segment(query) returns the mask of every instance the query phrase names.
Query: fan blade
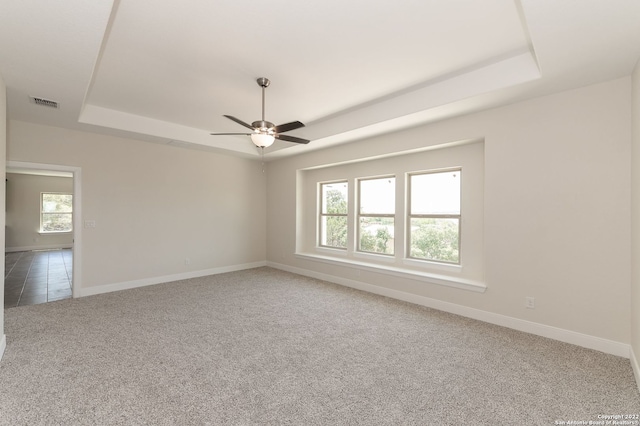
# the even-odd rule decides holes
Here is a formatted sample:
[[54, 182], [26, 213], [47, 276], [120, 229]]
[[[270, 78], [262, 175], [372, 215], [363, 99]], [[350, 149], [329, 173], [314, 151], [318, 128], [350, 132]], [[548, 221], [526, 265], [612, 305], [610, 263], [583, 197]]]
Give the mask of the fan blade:
[[210, 135], [243, 135], [248, 136], [252, 134], [250, 133], [210, 133]]
[[303, 144], [307, 144], [311, 141], [293, 136], [277, 134], [273, 136], [277, 139], [279, 139], [285, 141]]
[[229, 115], [225, 115], [223, 116], [243, 126], [252, 130], [255, 130], [253, 129], [255, 128], [239, 119]]
[[298, 121], [288, 123], [279, 125], [274, 128], [275, 133], [282, 133], [301, 128], [305, 126], [304, 124]]

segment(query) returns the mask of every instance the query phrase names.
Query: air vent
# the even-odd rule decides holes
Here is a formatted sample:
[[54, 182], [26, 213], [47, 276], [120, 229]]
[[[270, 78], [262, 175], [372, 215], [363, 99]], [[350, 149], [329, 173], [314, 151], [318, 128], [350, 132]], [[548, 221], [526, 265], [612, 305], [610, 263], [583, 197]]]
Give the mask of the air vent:
[[31, 99], [35, 104], [57, 109], [59, 106], [58, 102], [42, 98], [36, 97], [31, 97]]

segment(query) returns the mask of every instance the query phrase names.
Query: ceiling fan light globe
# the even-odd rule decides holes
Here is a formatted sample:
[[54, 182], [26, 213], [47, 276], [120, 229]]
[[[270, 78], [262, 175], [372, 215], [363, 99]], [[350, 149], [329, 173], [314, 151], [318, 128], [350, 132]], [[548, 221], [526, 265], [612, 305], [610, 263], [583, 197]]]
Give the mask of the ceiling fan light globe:
[[275, 137], [274, 136], [270, 134], [258, 133], [254, 133], [250, 135], [252, 141], [257, 147], [264, 148], [271, 146], [274, 142], [275, 141]]

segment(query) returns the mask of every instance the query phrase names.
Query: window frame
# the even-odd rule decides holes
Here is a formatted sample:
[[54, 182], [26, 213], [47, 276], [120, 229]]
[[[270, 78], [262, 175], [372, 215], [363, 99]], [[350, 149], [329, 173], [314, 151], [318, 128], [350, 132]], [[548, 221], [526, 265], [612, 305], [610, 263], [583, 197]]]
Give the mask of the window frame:
[[[447, 265], [462, 265], [462, 199], [463, 201], [462, 192], [463, 188], [462, 181], [462, 167], [452, 167], [447, 168], [412, 172], [406, 173], [406, 223], [405, 246], [405, 258], [414, 261], [426, 262]], [[456, 172], [460, 172], [460, 212], [457, 214], [412, 214], [412, 177], [421, 175]], [[457, 244], [458, 258], [457, 262], [453, 262], [439, 259], [430, 259], [411, 256], [411, 238], [412, 234], [411, 227], [411, 222], [413, 218], [417, 219], [428, 218], [439, 219], [458, 219], [458, 233]]]
[[[54, 234], [73, 233], [73, 194], [66, 192], [58, 192], [44, 191], [40, 193], [40, 225], [39, 234]], [[44, 212], [44, 199], [45, 195], [66, 195], [71, 197], [71, 211], [55, 212]], [[44, 230], [43, 224], [45, 223], [44, 219], [45, 215], [50, 215], [53, 214], [60, 215], [62, 214], [70, 216], [70, 229], [62, 231], [50, 231]]]
[[[319, 200], [318, 207], [318, 221], [317, 246], [323, 248], [342, 250], [346, 251], [349, 244], [348, 240], [349, 228], [348, 224], [349, 208], [349, 182], [346, 178], [342, 180], [328, 181], [318, 183], [318, 196]], [[344, 217], [347, 224], [347, 240], [344, 247], [322, 244], [323, 236], [323, 219], [330, 217]], [[324, 193], [323, 189], [324, 185], [332, 185], [344, 183], [347, 189], [347, 206], [345, 214], [339, 213], [324, 213], [324, 199], [323, 195]]]
[[[395, 257], [396, 253], [395, 247], [392, 247], [392, 253], [386, 253], [363, 250], [361, 248], [361, 232], [360, 219], [364, 217], [377, 218], [389, 218], [393, 219], [394, 233], [395, 235], [396, 214], [397, 210], [396, 206], [397, 202], [396, 195], [396, 174], [390, 174], [388, 175], [376, 176], [372, 177], [356, 178], [357, 190], [357, 205], [355, 221], [355, 229], [356, 233], [355, 246], [355, 251], [358, 253], [364, 253], [384, 256]], [[362, 181], [380, 180], [382, 179], [393, 179], [394, 191], [393, 209], [394, 213], [390, 214], [379, 214], [381, 213], [372, 214], [362, 213], [362, 201], [361, 197], [362, 193], [361, 186]]]
[[[369, 157], [354, 161], [333, 162], [325, 164], [316, 164], [296, 170], [296, 210], [295, 249], [294, 256], [304, 262], [309, 261], [321, 268], [345, 279], [360, 281], [372, 279], [366, 272], [413, 280], [420, 282], [460, 289], [483, 292], [487, 288], [484, 281], [486, 268], [484, 207], [485, 195], [485, 142], [482, 138], [470, 139], [451, 145], [426, 146], [420, 149], [395, 153], [389, 156]], [[423, 171], [437, 171], [461, 168], [464, 175], [461, 184], [461, 212], [460, 264], [445, 263], [406, 258], [407, 218], [407, 174]], [[390, 175], [395, 174], [396, 181], [395, 257], [355, 252], [356, 240], [354, 227], [356, 223], [357, 187], [356, 178]], [[348, 180], [349, 194], [347, 251], [318, 247], [318, 183]], [[458, 208], [451, 203], [421, 203], [421, 194], [414, 179], [414, 205], [418, 199], [415, 211], [431, 213], [437, 209], [443, 213], [448, 206]], [[445, 234], [451, 243], [455, 229], [455, 221]], [[456, 260], [445, 254], [433, 253], [437, 256]], [[345, 266], [352, 272], [338, 273]], [[338, 240], [342, 245], [345, 239], [341, 233]], [[449, 253], [456, 247], [449, 245]], [[423, 253], [413, 251], [417, 256]]]

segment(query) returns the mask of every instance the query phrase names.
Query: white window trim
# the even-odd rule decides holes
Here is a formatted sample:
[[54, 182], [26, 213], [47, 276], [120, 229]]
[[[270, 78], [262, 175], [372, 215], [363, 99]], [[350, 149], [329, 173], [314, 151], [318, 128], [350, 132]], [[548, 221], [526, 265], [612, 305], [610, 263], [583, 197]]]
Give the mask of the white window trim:
[[396, 263], [397, 257], [393, 255], [371, 252], [356, 251], [351, 254], [355, 258], [359, 258], [368, 261], [388, 263]]
[[403, 258], [403, 264], [408, 266], [423, 267], [427, 266], [431, 269], [436, 269], [444, 271], [459, 273], [463, 272], [463, 267], [461, 264], [457, 264], [442, 262], [438, 262], [420, 259], [412, 258]]
[[[74, 224], [73, 219], [73, 194], [66, 192], [58, 192], [44, 191], [40, 193], [40, 198], [39, 202], [40, 206], [40, 227], [38, 231], [38, 235], [54, 235], [58, 234], [60, 235], [69, 234], [73, 233]], [[44, 194], [49, 194], [68, 195], [72, 197], [72, 212], [61, 212], [51, 213], [43, 212], [43, 198]], [[43, 230], [43, 214], [67, 214], [71, 215], [71, 230], [67, 231], [47, 231]]]
[[[354, 258], [360, 258], [383, 263], [402, 263], [407, 266], [424, 267], [450, 272], [461, 273], [463, 269], [461, 261], [462, 257], [461, 249], [462, 243], [462, 212], [457, 215], [411, 215], [410, 210], [411, 202], [410, 181], [412, 176], [418, 175], [456, 171], [462, 172], [463, 167], [457, 166], [421, 171], [405, 172], [405, 195], [406, 215], [405, 229], [403, 237], [403, 252], [399, 253], [395, 249], [393, 254], [364, 251], [360, 249], [360, 228], [359, 223], [361, 217], [389, 217], [394, 219], [394, 225], [398, 220], [398, 210], [393, 214], [371, 214], [361, 215], [360, 210], [360, 185], [362, 181], [368, 180], [390, 178], [398, 179], [395, 174], [386, 174], [370, 177], [359, 177], [351, 179], [318, 182], [318, 206], [316, 244], [315, 250], [322, 255], [323, 251], [328, 255], [333, 255], [337, 254]], [[410, 257], [410, 229], [408, 225], [413, 217], [457, 218], [458, 222], [458, 262], [451, 262]], [[355, 192], [355, 208], [348, 207], [347, 214], [322, 214], [322, 205], [323, 201], [322, 186], [326, 184], [333, 184], [335, 183], [346, 183], [348, 188], [353, 184], [356, 189], [348, 192]], [[354, 225], [347, 232], [356, 234], [351, 245], [348, 238], [347, 247], [338, 247], [321, 245], [322, 219], [327, 216], [347, 217], [348, 223]], [[351, 214], [353, 219], [349, 220]]]
[[[391, 218], [394, 222], [394, 228], [396, 222], [395, 203], [394, 199], [394, 214], [369, 213], [365, 214], [361, 213], [362, 208], [361, 191], [361, 185], [363, 181], [366, 181], [382, 179], [393, 179], [395, 184], [396, 176], [392, 174], [380, 176], [359, 178], [356, 179], [356, 188], [357, 204], [355, 213], [355, 228], [354, 228], [356, 237], [355, 240], [355, 253], [360, 254], [371, 254], [391, 258], [395, 258], [396, 256], [395, 247], [392, 253], [384, 253], [362, 250], [360, 247], [361, 236], [360, 225], [360, 221], [362, 217], [381, 218]], [[394, 196], [395, 194], [395, 187], [394, 189]]]
[[72, 234], [73, 232], [73, 230], [67, 231], [43, 231], [42, 230], [38, 231], [39, 236], [40, 235], [65, 235]]
[[[462, 265], [462, 253], [461, 249], [462, 233], [462, 211], [457, 214], [412, 214], [411, 183], [412, 177], [421, 175], [443, 173], [458, 171], [462, 174], [462, 167], [452, 167], [448, 168], [424, 171], [412, 172], [406, 174], [407, 199], [406, 202], [407, 207], [406, 218], [406, 224], [405, 247], [404, 260], [408, 260], [424, 262], [428, 262], [429, 264], [448, 265], [458, 266]], [[411, 256], [411, 218], [458, 219], [458, 262], [451, 262], [434, 259], [420, 258]]]
[[[336, 180], [338, 181], [319, 182], [318, 185], [318, 211], [317, 234], [317, 240], [316, 244], [318, 249], [327, 249], [340, 251], [346, 253], [348, 246], [348, 237], [347, 239], [347, 247], [342, 247], [326, 245], [321, 245], [323, 228], [322, 225], [323, 217], [344, 217], [348, 221], [349, 204], [347, 201], [347, 213], [341, 214], [323, 213], [323, 206], [324, 200], [322, 188], [325, 185], [343, 183], [347, 184], [347, 190], [349, 194], [349, 184], [348, 180]], [[347, 233], [349, 227], [347, 223]]]

